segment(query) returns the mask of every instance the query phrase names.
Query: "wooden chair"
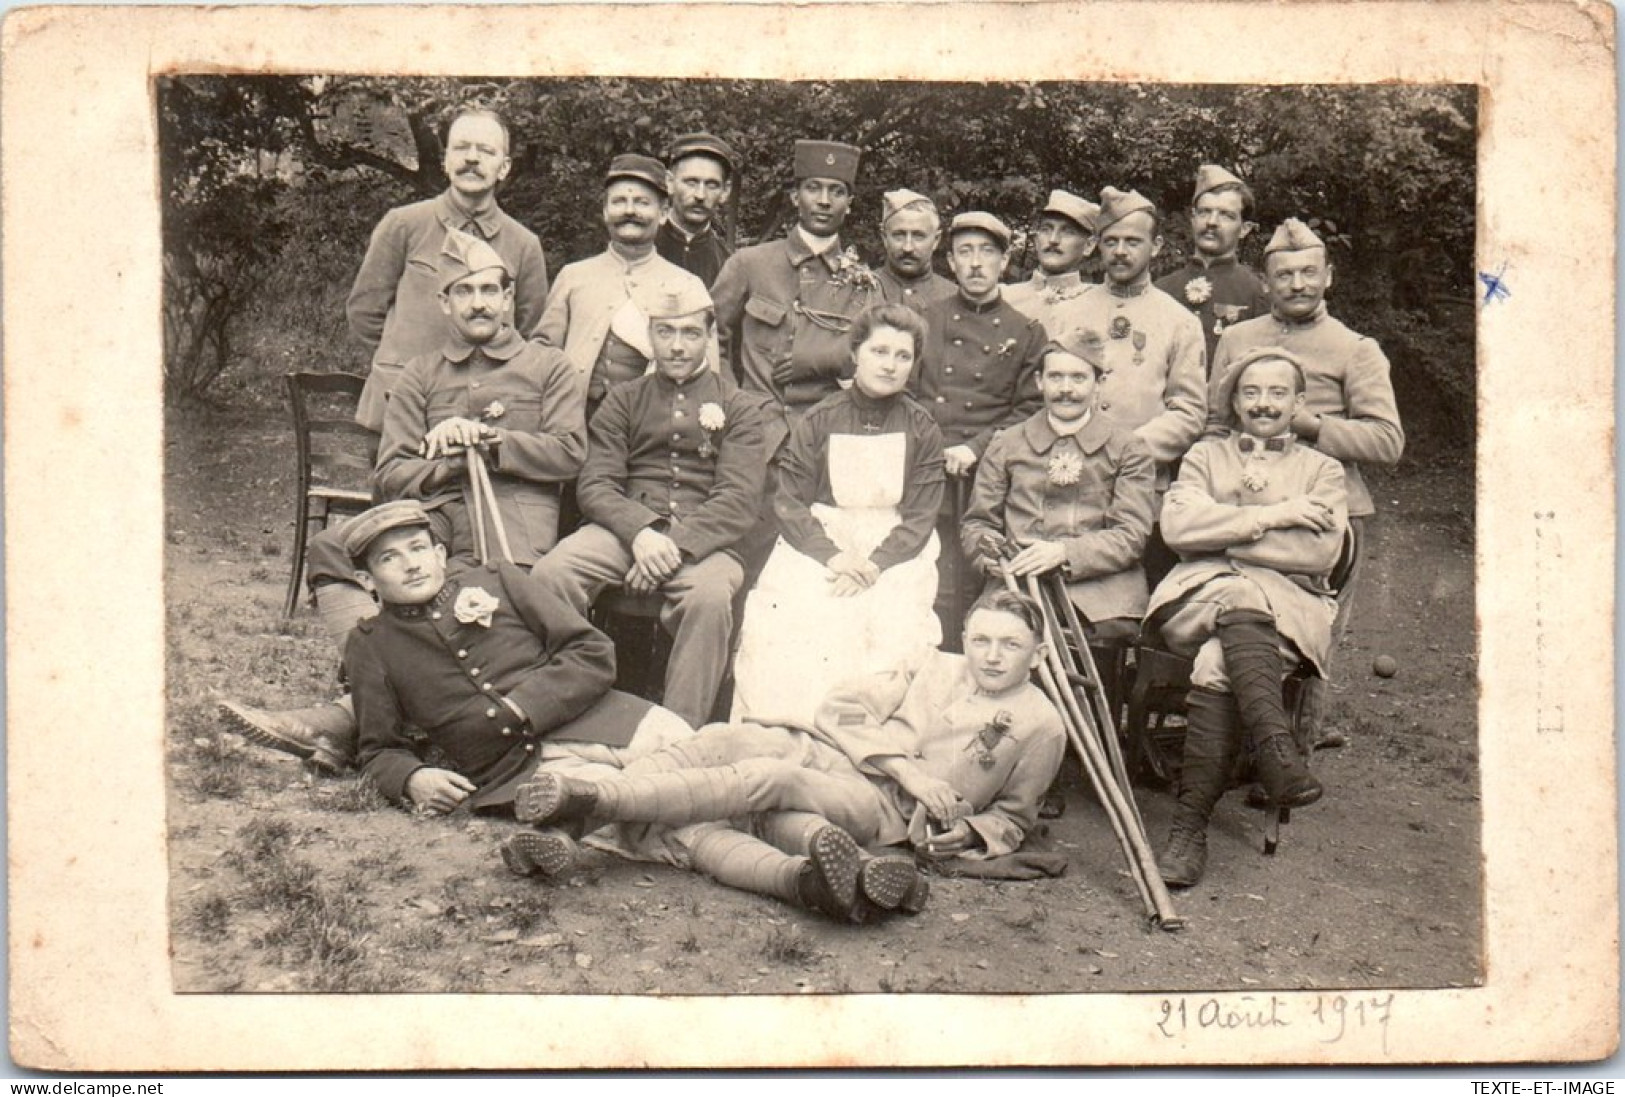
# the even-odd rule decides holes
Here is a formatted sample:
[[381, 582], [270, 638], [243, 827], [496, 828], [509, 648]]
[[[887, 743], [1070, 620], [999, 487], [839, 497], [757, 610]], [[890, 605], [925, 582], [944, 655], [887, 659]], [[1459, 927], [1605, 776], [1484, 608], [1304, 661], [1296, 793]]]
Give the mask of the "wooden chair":
[[[1125, 746], [1131, 770], [1171, 787], [1177, 785], [1184, 740], [1185, 697], [1191, 687], [1192, 660], [1179, 656], [1145, 639], [1135, 649], [1134, 677], [1123, 727]], [[1303, 686], [1317, 674], [1310, 664], [1301, 660], [1283, 680], [1283, 699], [1294, 737], [1306, 758], [1312, 759], [1314, 744], [1306, 743], [1303, 719], [1307, 693]], [[1352, 531], [1345, 534], [1340, 556], [1328, 578], [1328, 585], [1340, 606], [1358, 566], [1357, 543]], [[1290, 808], [1278, 808], [1265, 826], [1264, 853], [1273, 855], [1279, 843], [1279, 826], [1290, 821]], [[1237, 785], [1252, 782], [1245, 768], [1237, 776]]]
[[292, 617], [297, 607], [305, 570], [307, 545], [312, 531], [325, 529], [333, 519], [361, 513], [373, 503], [370, 482], [380, 437], [354, 420], [365, 377], [344, 372], [295, 372], [286, 375], [285, 380], [296, 445], [295, 526], [291, 570], [284, 608], [284, 620]]

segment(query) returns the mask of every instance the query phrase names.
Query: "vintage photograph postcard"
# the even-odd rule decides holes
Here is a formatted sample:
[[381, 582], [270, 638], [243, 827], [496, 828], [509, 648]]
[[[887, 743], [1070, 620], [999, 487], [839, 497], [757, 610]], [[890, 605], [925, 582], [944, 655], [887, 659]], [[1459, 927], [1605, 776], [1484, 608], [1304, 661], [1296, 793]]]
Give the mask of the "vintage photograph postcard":
[[1615, 18], [1607, 5], [1561, 3], [1035, 3], [21, 8], [3, 26], [10, 1032], [13, 1061], [40, 1070], [162, 1071], [1375, 1064], [1598, 1061], [1616, 1052], [1619, 1026], [1616, 747], [1613, 697]]

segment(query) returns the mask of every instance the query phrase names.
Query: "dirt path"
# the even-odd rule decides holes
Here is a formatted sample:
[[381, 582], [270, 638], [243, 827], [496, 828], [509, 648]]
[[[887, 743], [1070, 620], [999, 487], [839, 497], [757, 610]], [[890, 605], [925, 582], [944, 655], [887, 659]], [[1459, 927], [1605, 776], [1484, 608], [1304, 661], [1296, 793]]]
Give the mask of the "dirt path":
[[[1045, 992], [1474, 985], [1480, 978], [1481, 890], [1476, 718], [1471, 468], [1401, 471], [1372, 477], [1378, 502], [1352, 637], [1340, 654], [1330, 716], [1351, 743], [1316, 757], [1327, 798], [1295, 814], [1276, 857], [1259, 855], [1259, 815], [1232, 793], [1215, 815], [1207, 880], [1175, 901], [1188, 926], [1176, 935], [1148, 928], [1101, 811], [1079, 787], [1046, 837], [1071, 860], [1064, 877], [1029, 884], [937, 879], [926, 912], [871, 927], [846, 927], [675, 869], [590, 853], [567, 882], [540, 883], [509, 876], [494, 850], [508, 823], [414, 817], [380, 804], [354, 781], [310, 781], [293, 760], [243, 744], [217, 727], [213, 705], [220, 696], [279, 706], [332, 695], [336, 658], [305, 613], [285, 632], [278, 626], [289, 542], [289, 442], [274, 412], [259, 416], [193, 416], [171, 422], [167, 503], [171, 909], [175, 983], [179, 991], [466, 990], [601, 993]], [[1161, 841], [1171, 804], [1162, 789], [1140, 789], [1139, 800], [1154, 843]], [[1386, 680], [1371, 673], [1374, 655], [1392, 655], [1401, 670]]]

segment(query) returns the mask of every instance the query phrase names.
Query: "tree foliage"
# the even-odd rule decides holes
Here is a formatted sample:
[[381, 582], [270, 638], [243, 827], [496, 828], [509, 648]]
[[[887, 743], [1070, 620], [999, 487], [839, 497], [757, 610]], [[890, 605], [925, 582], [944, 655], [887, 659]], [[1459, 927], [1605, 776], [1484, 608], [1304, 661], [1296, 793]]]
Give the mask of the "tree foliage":
[[[615, 153], [661, 154], [673, 135], [704, 128], [733, 142], [743, 161], [729, 220], [740, 244], [774, 236], [789, 223], [790, 145], [798, 137], [846, 140], [866, 149], [847, 237], [877, 260], [880, 192], [905, 185], [932, 195], [947, 214], [978, 207], [1026, 227], [1051, 187], [1094, 196], [1103, 184], [1137, 188], [1168, 214], [1159, 271], [1180, 265], [1191, 246], [1184, 211], [1198, 164], [1222, 163], [1252, 181], [1260, 229], [1244, 244], [1243, 259], [1257, 263], [1269, 233], [1287, 215], [1311, 219], [1332, 244], [1337, 273], [1332, 306], [1350, 325], [1379, 339], [1394, 360], [1402, 408], [1454, 442], [1470, 441], [1474, 418], [1472, 342], [1477, 89], [1457, 86], [1201, 86], [1140, 84], [701, 81], [670, 79], [462, 79], [188, 76], [165, 81], [160, 93], [171, 392], [201, 392], [233, 362], [232, 324], [247, 319], [288, 342], [283, 354], [359, 363], [354, 345], [343, 346], [342, 301], [373, 223], [390, 206], [442, 190], [441, 137], [445, 121], [462, 104], [500, 109], [512, 129], [514, 169], [501, 199], [505, 208], [540, 234], [553, 268], [601, 249], [601, 174]], [[271, 347], [251, 340], [261, 362]]]

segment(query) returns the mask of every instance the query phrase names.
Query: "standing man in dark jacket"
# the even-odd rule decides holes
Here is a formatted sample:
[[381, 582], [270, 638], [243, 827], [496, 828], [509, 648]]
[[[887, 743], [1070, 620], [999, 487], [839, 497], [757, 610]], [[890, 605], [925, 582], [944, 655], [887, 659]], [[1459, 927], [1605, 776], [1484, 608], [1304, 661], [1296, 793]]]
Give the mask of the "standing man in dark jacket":
[[1268, 313], [1269, 299], [1261, 276], [1238, 261], [1237, 248], [1257, 227], [1251, 219], [1255, 202], [1249, 186], [1223, 167], [1203, 164], [1198, 170], [1190, 216], [1194, 251], [1185, 266], [1157, 280], [1155, 286], [1195, 311], [1202, 324], [1210, 369], [1219, 338], [1228, 326]]
[[659, 255], [696, 275], [709, 288], [733, 251], [719, 230], [719, 219], [729, 200], [737, 163], [733, 149], [719, 138], [703, 132], [676, 137], [668, 151], [670, 207], [655, 239]]

